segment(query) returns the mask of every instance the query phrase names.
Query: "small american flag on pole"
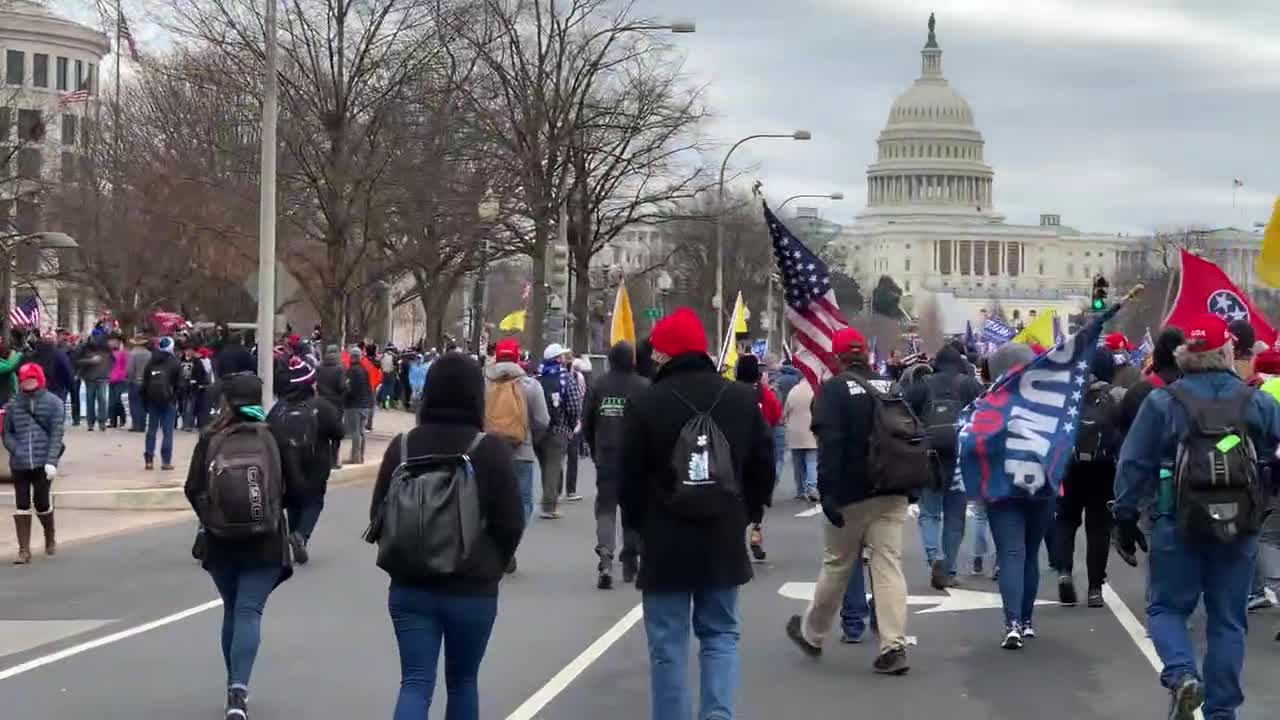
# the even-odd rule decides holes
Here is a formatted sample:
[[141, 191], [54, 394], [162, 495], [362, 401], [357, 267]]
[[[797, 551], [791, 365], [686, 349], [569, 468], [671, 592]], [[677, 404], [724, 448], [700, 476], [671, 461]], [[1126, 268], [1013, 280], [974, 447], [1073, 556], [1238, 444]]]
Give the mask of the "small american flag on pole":
[[41, 315], [39, 297], [33, 295], [19, 302], [11, 308], [9, 317], [11, 325], [16, 328], [34, 328], [39, 327]]
[[131, 59], [135, 61], [140, 61], [140, 55], [134, 38], [129, 27], [127, 19], [121, 11], [119, 17], [118, 38], [126, 42], [128, 46]]
[[796, 366], [815, 389], [823, 380], [840, 371], [831, 352], [831, 340], [836, 331], [850, 325], [841, 313], [833, 290], [827, 265], [794, 236], [765, 203], [764, 216], [771, 238], [775, 259], [781, 276], [785, 297], [785, 316], [794, 332], [793, 359]]
[[72, 92], [64, 93], [59, 99], [57, 105], [57, 110], [61, 111], [67, 107], [76, 103], [85, 102], [87, 103], [90, 97], [90, 92], [86, 85]]

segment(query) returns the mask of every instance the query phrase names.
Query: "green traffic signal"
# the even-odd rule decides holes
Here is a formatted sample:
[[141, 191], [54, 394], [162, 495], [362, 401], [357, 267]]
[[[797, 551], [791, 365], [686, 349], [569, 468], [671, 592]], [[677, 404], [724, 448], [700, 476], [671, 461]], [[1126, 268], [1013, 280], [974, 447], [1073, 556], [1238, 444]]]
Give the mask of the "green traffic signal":
[[1105, 300], [1100, 298], [1095, 298], [1092, 303], [1092, 309], [1095, 311], [1101, 311], [1105, 310], [1106, 304]]

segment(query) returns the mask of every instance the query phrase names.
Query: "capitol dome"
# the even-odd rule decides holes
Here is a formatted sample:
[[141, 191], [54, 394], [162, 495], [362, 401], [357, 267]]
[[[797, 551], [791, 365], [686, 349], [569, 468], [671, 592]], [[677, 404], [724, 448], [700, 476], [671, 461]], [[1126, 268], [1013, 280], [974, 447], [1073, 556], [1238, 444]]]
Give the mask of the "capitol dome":
[[992, 210], [993, 171], [984, 161], [984, 141], [974, 122], [974, 114], [968, 102], [950, 86], [942, 72], [942, 51], [937, 41], [934, 17], [930, 16], [928, 39], [922, 51], [922, 74], [891, 106], [887, 122], [878, 139], [878, 158], [868, 168], [867, 215], [937, 214], [966, 215], [979, 219], [1000, 219]]

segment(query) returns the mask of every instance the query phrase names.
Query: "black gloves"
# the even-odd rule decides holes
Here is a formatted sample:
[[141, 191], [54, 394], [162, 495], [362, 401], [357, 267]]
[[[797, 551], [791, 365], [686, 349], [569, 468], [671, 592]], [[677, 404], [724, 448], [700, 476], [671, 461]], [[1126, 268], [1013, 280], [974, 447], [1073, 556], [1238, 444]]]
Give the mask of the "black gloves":
[[841, 528], [845, 526], [845, 521], [839, 507], [824, 497], [821, 503], [821, 509], [828, 520], [835, 528]]
[[1121, 510], [1114, 513], [1114, 524], [1112, 532], [1112, 542], [1120, 558], [1131, 567], [1136, 567], [1138, 563], [1136, 555], [1137, 548], [1141, 548], [1142, 552], [1150, 552], [1145, 535], [1139, 527], [1137, 514], [1130, 510]]

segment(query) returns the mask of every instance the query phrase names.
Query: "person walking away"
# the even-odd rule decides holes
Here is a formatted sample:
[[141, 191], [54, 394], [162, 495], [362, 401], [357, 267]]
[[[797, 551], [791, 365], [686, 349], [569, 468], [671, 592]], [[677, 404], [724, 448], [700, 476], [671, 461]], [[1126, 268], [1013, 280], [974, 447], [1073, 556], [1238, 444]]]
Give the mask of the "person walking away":
[[[970, 374], [964, 357], [952, 346], [944, 345], [935, 357], [933, 373], [917, 374], [918, 379], [907, 390], [908, 401], [913, 407], [924, 407], [922, 418], [929, 435], [932, 481], [921, 493], [919, 508], [919, 526], [930, 572], [930, 583], [936, 589], [941, 590], [958, 585], [958, 560], [965, 533], [967, 498], [963, 483], [956, 476], [958, 420], [962, 411], [982, 393], [982, 385]], [[922, 364], [912, 368], [928, 368]]]
[[239, 373], [257, 374], [257, 362], [253, 355], [243, 344], [243, 335], [239, 332], [234, 332], [229, 335], [226, 341], [215, 357], [213, 363], [215, 376], [219, 379]]
[[261, 379], [243, 372], [222, 379], [222, 411], [194, 447], [184, 491], [205, 533], [201, 563], [222, 598], [221, 648], [226, 674], [226, 720], [248, 720], [247, 707], [251, 675], [260, 645], [262, 615], [270, 593], [292, 575], [285, 511], [300, 487], [302, 480], [281, 463], [280, 445], [283, 441], [264, 421]]
[[781, 424], [785, 429], [785, 441], [784, 446], [790, 450], [797, 498], [803, 498], [816, 503], [820, 500], [817, 489], [817, 441], [812, 431], [812, 405], [814, 398], [814, 392], [811, 385], [806, 381], [798, 384], [787, 394], [784, 404]]
[[1113, 379], [1110, 384], [1121, 389], [1128, 389], [1141, 380], [1142, 376], [1141, 370], [1133, 365], [1131, 358], [1134, 348], [1126, 336], [1119, 332], [1113, 332], [1105, 335], [1103, 339], [1104, 353], [1113, 359], [1114, 370]]
[[382, 380], [379, 389], [379, 406], [385, 409], [390, 409], [398, 393], [396, 385], [398, 376], [397, 357], [394, 347], [388, 344], [381, 354], [378, 361], [380, 368]]
[[46, 338], [41, 338], [36, 342], [32, 360], [41, 366], [46, 378], [48, 391], [54, 395], [65, 404], [74, 379], [74, 370], [68, 357], [57, 348], [54, 342]]
[[[346, 397], [348, 389], [346, 369], [342, 365], [340, 349], [335, 345], [330, 345], [325, 349], [321, 365], [316, 371], [316, 388], [318, 396], [343, 413], [346, 405]], [[331, 469], [340, 469], [340, 440], [331, 443]], [[344, 420], [344, 429], [348, 426]]]
[[[803, 379], [803, 375], [792, 366], [780, 363], [776, 353], [767, 353], [764, 360], [766, 374], [765, 380], [781, 405], [785, 406], [786, 400], [791, 390]], [[773, 435], [776, 477], [781, 478], [783, 475], [788, 446], [786, 442], [787, 433], [785, 423], [781, 422], [773, 428]], [[798, 489], [795, 500], [807, 500], [806, 494]]]
[[291, 476], [298, 479], [297, 489], [286, 508], [293, 561], [302, 566], [309, 561], [308, 546], [324, 506], [328, 480], [332, 469], [331, 448], [343, 438], [342, 414], [336, 407], [315, 393], [316, 371], [298, 356], [293, 356], [286, 375], [286, 382], [279, 390], [280, 400], [272, 408], [266, 420], [276, 435], [283, 440], [280, 445], [281, 460]]
[[22, 359], [22, 355], [11, 347], [6, 338], [0, 338], [0, 404], [7, 403], [16, 396], [18, 388], [18, 372]]
[[564, 479], [564, 466], [570, 439], [574, 433], [580, 418], [582, 396], [570, 370], [571, 355], [563, 346], [553, 343], [545, 349], [539, 377], [550, 419], [550, 425], [537, 448], [537, 453], [542, 475], [542, 519], [557, 519], [562, 517], [557, 509], [560, 492]]
[[184, 430], [190, 432], [199, 430], [202, 424], [201, 409], [203, 394], [210, 381], [205, 372], [204, 366], [194, 345], [188, 341], [183, 343], [182, 354], [179, 364], [178, 404]]
[[[622, 471], [623, 449], [627, 441], [623, 430], [629, 400], [649, 386], [649, 382], [635, 373], [635, 348], [625, 340], [611, 347], [608, 356], [608, 371], [588, 388], [584, 404], [582, 437], [590, 450], [596, 473], [595, 519], [596, 523], [597, 589], [606, 590], [613, 588], [613, 563], [617, 549], [618, 497]], [[622, 550], [620, 555], [623, 583], [633, 583], [638, 572], [640, 550], [639, 535], [624, 522]]]
[[[575, 428], [566, 453], [566, 467], [565, 498], [566, 502], [579, 502], [584, 498], [577, 492], [578, 485], [578, 468], [580, 459], [586, 454], [587, 449], [583, 439], [581, 415]], [[580, 396], [584, 398], [590, 385], [592, 372], [592, 366], [588, 359], [579, 357], [572, 360], [570, 371], [577, 385]]]
[[824, 516], [824, 559], [812, 600], [803, 615], [792, 616], [785, 627], [788, 637], [805, 653], [815, 657], [821, 655], [823, 642], [846, 594], [852, 571], [868, 545], [871, 549], [870, 566], [880, 644], [872, 669], [881, 674], [900, 675], [909, 671], [906, 636], [907, 586], [900, 559], [909, 497], [931, 481], [925, 428], [917, 418], [920, 408], [912, 409], [893, 382], [874, 378], [865, 338], [856, 329], [844, 328], [833, 336], [833, 352], [844, 371], [823, 383], [813, 409], [813, 428], [819, 447], [818, 484]]
[[129, 413], [131, 420], [130, 432], [145, 432], [146, 426], [145, 402], [143, 396], [143, 388], [145, 377], [145, 370], [151, 359], [152, 353], [148, 346], [150, 342], [143, 336], [135, 336], [133, 340], [126, 368], [126, 372], [128, 383], [128, 395]]
[[629, 398], [624, 416], [620, 498], [623, 522], [640, 534], [643, 557], [638, 576], [650, 662], [651, 718], [658, 720], [691, 717], [688, 650], [691, 631], [699, 639], [699, 718], [733, 719], [739, 672], [739, 587], [752, 579], [752, 568], [742, 539], [749, 517], [757, 515], [769, 500], [775, 482], [771, 435], [758, 406], [759, 396], [745, 385], [722, 378], [707, 353], [706, 332], [694, 312], [682, 307], [656, 323], [650, 337], [657, 374], [653, 385]]
[[1120, 411], [1120, 431], [1127, 436], [1142, 404], [1154, 389], [1169, 386], [1181, 377], [1182, 373], [1178, 365], [1175, 355], [1177, 348], [1185, 342], [1182, 330], [1175, 327], [1167, 327], [1162, 330], [1156, 338], [1151, 357], [1151, 366], [1143, 375], [1142, 380], [1130, 387], [1122, 399]]
[[[79, 426], [81, 418], [81, 394], [82, 382], [79, 376], [77, 361], [82, 349], [65, 329], [59, 328], [57, 332], [59, 352], [66, 357], [68, 363], [72, 369], [72, 379], [68, 389], [68, 398], [72, 420], [72, 426]], [[0, 353], [4, 352], [0, 348]]]
[[144, 447], [145, 470], [152, 470], [154, 465], [157, 432], [161, 434], [161, 470], [172, 470], [173, 436], [176, 427], [180, 381], [180, 364], [174, 353], [174, 340], [170, 337], [161, 337], [157, 344], [157, 349], [144, 371], [143, 395], [147, 417], [147, 425]]
[[413, 364], [421, 360], [420, 355], [414, 351], [407, 351], [401, 354], [397, 364], [397, 382], [398, 394], [395, 399], [399, 402], [404, 410], [409, 411], [413, 409], [413, 395], [409, 376]]
[[[770, 431], [772, 440], [781, 425], [782, 408], [777, 398], [767, 384], [763, 382], [758, 358], [754, 355], [747, 354], [740, 357], [735, 368], [735, 379], [751, 387], [757, 395], [759, 409]], [[768, 558], [764, 548], [762, 527], [764, 507], [770, 505], [771, 501], [760, 508], [760, 515], [750, 517], [751, 528], [748, 534], [748, 542], [754, 561], [761, 562]], [[781, 465], [775, 460], [775, 474]], [[778, 447], [775, 441], [774, 448]]]
[[[360, 365], [365, 371], [369, 386], [368, 401], [363, 418], [366, 434], [373, 430], [374, 411], [377, 404], [375, 400], [377, 392], [382, 383], [382, 373], [378, 364], [372, 361], [377, 348], [372, 343], [366, 342], [365, 348], [358, 360]], [[358, 359], [353, 356], [350, 359], [353, 364]]]
[[[1228, 326], [1218, 316], [1206, 314], [1187, 323], [1185, 344], [1175, 353], [1184, 378], [1147, 396], [1122, 447], [1115, 482], [1114, 535], [1118, 556], [1134, 567], [1138, 547], [1150, 552], [1151, 590], [1147, 613], [1149, 635], [1163, 664], [1160, 680], [1170, 693], [1169, 720], [1191, 720], [1198, 708], [1206, 719], [1234, 718], [1245, 698], [1241, 684], [1248, 620], [1246, 606], [1256, 561], [1262, 504], [1256, 458], [1271, 458], [1280, 437], [1280, 406], [1267, 394], [1246, 386], [1233, 372], [1235, 358]], [[1187, 623], [1203, 597], [1205, 607], [1207, 648], [1201, 673]], [[1152, 498], [1153, 532], [1149, 546], [1139, 526], [1139, 511]]]
[[[442, 644], [445, 657], [447, 709], [444, 715], [451, 720], [477, 720], [481, 716], [478, 683], [479, 670], [497, 614], [499, 584], [518, 547], [525, 525], [510, 442], [484, 432], [486, 391], [480, 365], [466, 355], [452, 352], [433, 363], [416, 427], [392, 440], [382, 460], [370, 507], [371, 525], [365, 539], [378, 544], [378, 566], [389, 574], [388, 607], [400, 655], [401, 683], [393, 720], [421, 720], [428, 717]], [[425, 539], [417, 529], [428, 528]]]
[[346, 391], [343, 404], [344, 414], [345, 435], [351, 446], [347, 462], [351, 464], [362, 464], [364, 460], [365, 443], [367, 428], [367, 415], [372, 412], [373, 393], [368, 374], [363, 362], [363, 352], [359, 346], [353, 346], [348, 352], [350, 364], [346, 371]]
[[1083, 519], [1086, 531], [1086, 552], [1088, 585], [1087, 606], [1100, 609], [1104, 604], [1102, 589], [1110, 551], [1111, 519], [1110, 504], [1112, 500], [1117, 457], [1123, 440], [1120, 415], [1125, 389], [1113, 383], [1117, 367], [1111, 354], [1099, 351], [1094, 357], [1091, 369], [1091, 380], [1085, 392], [1074, 443], [1057, 503], [1055, 539], [1057, 543], [1058, 591], [1060, 602], [1065, 606], [1076, 606], [1078, 599], [1072, 574], [1075, 554], [1075, 537]]
[[[486, 382], [485, 431], [489, 435], [506, 441], [512, 451], [515, 474], [523, 505], [526, 524], [531, 520], [535, 505], [534, 485], [537, 456], [535, 449], [545, 436], [550, 424], [550, 416], [540, 382], [526, 374], [519, 364], [521, 352], [516, 338], [506, 338], [497, 343], [495, 349], [495, 362], [484, 370]], [[423, 398], [430, 386], [424, 379]], [[508, 571], [515, 571], [514, 559]]]
[[3, 443], [9, 454], [11, 472], [13, 477], [15, 501], [14, 519], [19, 551], [14, 564], [27, 564], [31, 561], [30, 542], [33, 501], [36, 516], [43, 529], [46, 555], [56, 555], [56, 539], [51, 491], [63, 445], [65, 406], [63, 402], [47, 390], [44, 372], [38, 363], [26, 363], [19, 371], [20, 393], [6, 404], [3, 426]]
[[79, 372], [84, 383], [86, 400], [85, 417], [89, 431], [93, 431], [95, 424], [100, 431], [105, 429], [109, 411], [107, 403], [109, 378], [113, 363], [110, 353], [105, 347], [101, 336], [94, 336], [90, 340], [78, 362]]
[[1247, 319], [1233, 320], [1229, 325], [1234, 350], [1233, 371], [1239, 379], [1247, 381], [1251, 377], [1253, 370], [1252, 366], [1256, 340], [1256, 334], [1251, 323]]
[[128, 352], [123, 347], [123, 343], [120, 337], [113, 335], [107, 341], [112, 363], [108, 381], [108, 409], [109, 427], [113, 429], [125, 427], [128, 419], [124, 399], [127, 388], [127, 374]]
[[408, 369], [407, 385], [409, 392], [405, 405], [407, 410], [416, 408], [422, 397], [427, 375], [427, 367], [422, 355], [420, 353], [413, 356]]

